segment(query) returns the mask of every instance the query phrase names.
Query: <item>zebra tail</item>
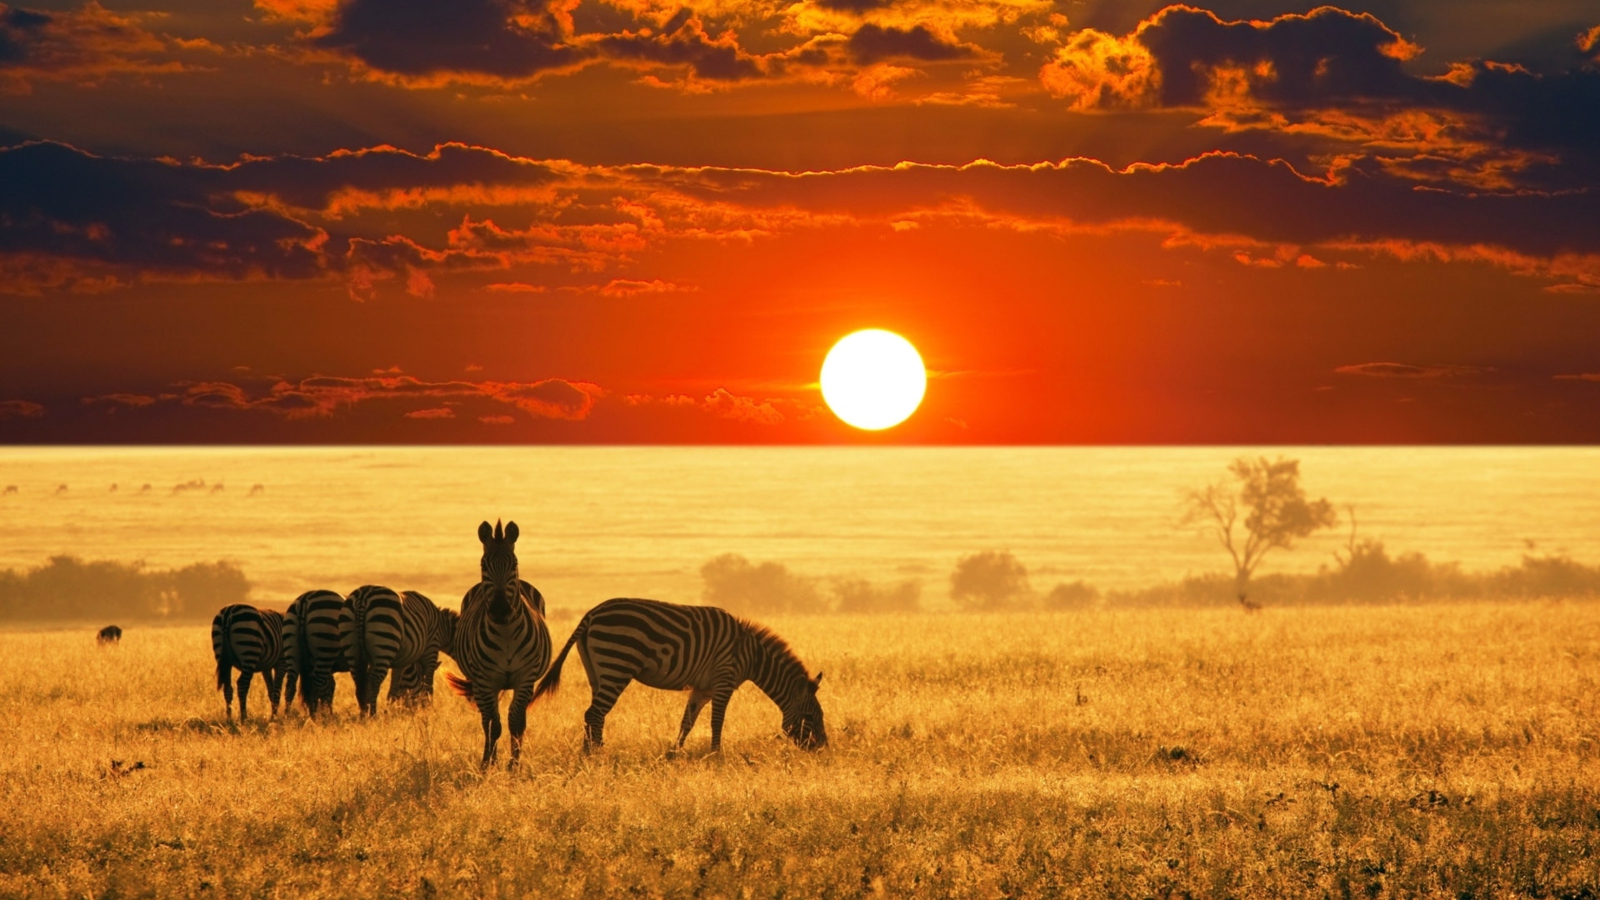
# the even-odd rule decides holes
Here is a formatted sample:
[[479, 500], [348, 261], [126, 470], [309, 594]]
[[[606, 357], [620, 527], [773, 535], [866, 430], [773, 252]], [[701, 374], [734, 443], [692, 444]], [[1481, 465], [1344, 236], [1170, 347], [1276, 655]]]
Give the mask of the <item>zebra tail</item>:
[[452, 691], [469, 700], [473, 700], [472, 685], [470, 679], [458, 676], [453, 673], [445, 672], [446, 680]]
[[219, 613], [215, 620], [220, 623], [220, 628], [214, 623], [214, 629], [219, 629], [220, 637], [217, 646], [217, 691], [225, 690], [228, 685], [235, 660], [231, 644], [231, 617]]
[[554, 694], [559, 688], [561, 671], [569, 652], [579, 637], [584, 631], [585, 622], [580, 622], [547, 672], [539, 682], [530, 700], [530, 705], [546, 694]]

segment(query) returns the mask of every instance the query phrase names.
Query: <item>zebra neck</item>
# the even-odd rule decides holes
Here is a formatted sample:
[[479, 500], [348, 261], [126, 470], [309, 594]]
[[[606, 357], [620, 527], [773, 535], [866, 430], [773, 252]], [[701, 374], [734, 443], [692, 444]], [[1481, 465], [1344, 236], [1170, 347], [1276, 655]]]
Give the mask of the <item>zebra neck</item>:
[[746, 677], [782, 709], [786, 709], [793, 698], [795, 686], [807, 680], [807, 675], [803, 666], [786, 649], [780, 650], [761, 640], [753, 640], [746, 668]]

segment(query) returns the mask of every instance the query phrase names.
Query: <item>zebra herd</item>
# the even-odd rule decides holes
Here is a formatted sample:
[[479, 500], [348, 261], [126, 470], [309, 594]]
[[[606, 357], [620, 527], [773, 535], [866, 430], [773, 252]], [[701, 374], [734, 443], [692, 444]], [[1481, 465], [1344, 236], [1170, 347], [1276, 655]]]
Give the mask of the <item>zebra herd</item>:
[[513, 691], [507, 720], [511, 766], [518, 764], [529, 704], [558, 689], [563, 663], [575, 645], [591, 685], [591, 702], [584, 718], [584, 750], [603, 745], [604, 720], [629, 682], [689, 693], [676, 746], [681, 748], [704, 706], [711, 704], [712, 750], [720, 750], [724, 714], [733, 692], [745, 681], [753, 682], [781, 709], [783, 733], [803, 749], [818, 749], [828, 743], [817, 692], [822, 673], [813, 677], [785, 641], [764, 627], [712, 607], [695, 607], [641, 599], [611, 599], [586, 612], [553, 663], [543, 595], [520, 577], [515, 547], [519, 534], [517, 523], [484, 523], [477, 530], [483, 549], [479, 581], [464, 595], [460, 612], [438, 606], [421, 593], [367, 584], [344, 596], [328, 589], [303, 592], [284, 613], [237, 603], [224, 608], [213, 618], [212, 639], [217, 679], [231, 721], [236, 668], [240, 721], [247, 720], [247, 695], [254, 675], [263, 674], [274, 716], [281, 698], [292, 705], [297, 689], [309, 715], [332, 706], [336, 673], [350, 673], [362, 716], [376, 715], [379, 690], [388, 677], [390, 703], [416, 704], [430, 702], [441, 651], [451, 656], [462, 675], [445, 675], [452, 689], [478, 706], [484, 735], [483, 768], [494, 762], [502, 727], [498, 701], [503, 690]]

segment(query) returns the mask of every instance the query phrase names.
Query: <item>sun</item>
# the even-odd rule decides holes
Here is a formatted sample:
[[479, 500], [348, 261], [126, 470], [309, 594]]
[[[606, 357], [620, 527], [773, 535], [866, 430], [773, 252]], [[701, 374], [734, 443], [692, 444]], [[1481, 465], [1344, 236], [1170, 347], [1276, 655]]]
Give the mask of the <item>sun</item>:
[[920, 405], [926, 391], [926, 374], [922, 359], [913, 345], [900, 335], [881, 329], [869, 329], [852, 333], [839, 340], [827, 354], [821, 369], [820, 386], [825, 402], [838, 417], [849, 425], [866, 430], [884, 430], [905, 421]]

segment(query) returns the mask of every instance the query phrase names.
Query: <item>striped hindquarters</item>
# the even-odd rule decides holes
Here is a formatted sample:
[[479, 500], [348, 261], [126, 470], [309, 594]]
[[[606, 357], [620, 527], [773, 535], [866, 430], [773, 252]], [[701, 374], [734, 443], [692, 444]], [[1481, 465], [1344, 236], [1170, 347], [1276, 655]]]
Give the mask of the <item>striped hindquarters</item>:
[[226, 677], [226, 668], [235, 668], [243, 672], [266, 672], [283, 665], [283, 614], [273, 610], [261, 610], [247, 604], [235, 604], [221, 609], [213, 619], [212, 636], [214, 656], [218, 664], [219, 682]]
[[292, 648], [286, 651], [286, 657], [291, 660], [300, 681], [300, 691], [308, 709], [315, 709], [319, 704], [331, 702], [333, 694], [332, 673], [349, 671], [339, 633], [340, 614], [345, 602], [343, 595], [331, 590], [312, 590], [302, 594], [291, 605], [285, 616], [284, 639], [293, 642]]

